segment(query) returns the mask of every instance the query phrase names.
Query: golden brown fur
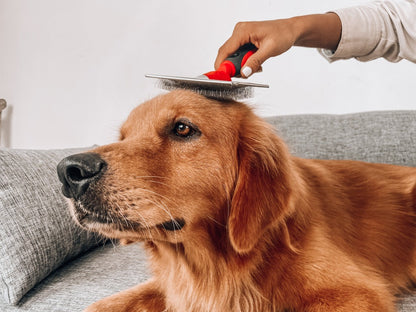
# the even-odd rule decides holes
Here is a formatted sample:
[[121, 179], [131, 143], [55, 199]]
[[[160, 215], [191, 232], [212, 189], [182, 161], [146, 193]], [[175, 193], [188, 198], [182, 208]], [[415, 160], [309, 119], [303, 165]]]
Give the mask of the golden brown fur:
[[[172, 311], [213, 312], [240, 311], [395, 311], [393, 295], [408, 287], [415, 275], [415, 250], [416, 168], [348, 161], [313, 160], [294, 157], [269, 125], [257, 116], [244, 104], [211, 100], [187, 91], [174, 91], [145, 103], [134, 109], [122, 127], [120, 141], [94, 150], [107, 162], [108, 168], [99, 181], [90, 186], [84, 198], [74, 204], [74, 211], [95, 205], [94, 212], [110, 216], [108, 224], [79, 220], [84, 227], [124, 241], [142, 241], [150, 257], [154, 277], [147, 283], [95, 303], [86, 311]], [[183, 119], [197, 127], [197, 133], [184, 139], [174, 134], [176, 122]], [[168, 220], [182, 220], [186, 223], [182, 229], [174, 231], [163, 228]]]

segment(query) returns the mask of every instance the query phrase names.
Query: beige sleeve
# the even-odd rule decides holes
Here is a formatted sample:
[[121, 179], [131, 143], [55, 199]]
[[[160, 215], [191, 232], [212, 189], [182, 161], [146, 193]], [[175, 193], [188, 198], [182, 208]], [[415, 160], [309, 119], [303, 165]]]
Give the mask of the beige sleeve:
[[342, 25], [342, 33], [339, 45], [336, 51], [332, 51], [320, 49], [320, 53], [330, 62], [341, 59], [355, 58], [361, 61], [367, 61], [382, 57], [392, 62], [396, 62], [405, 59], [416, 63], [416, 0], [389, 0], [385, 1], [378, 1], [365, 5], [332, 11], [340, 17]]

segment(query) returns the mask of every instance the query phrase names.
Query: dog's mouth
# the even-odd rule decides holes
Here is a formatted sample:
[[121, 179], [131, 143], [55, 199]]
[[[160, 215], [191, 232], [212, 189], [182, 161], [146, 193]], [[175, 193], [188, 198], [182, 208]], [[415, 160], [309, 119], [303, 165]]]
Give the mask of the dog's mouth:
[[138, 233], [155, 229], [171, 232], [180, 231], [185, 227], [186, 223], [183, 218], [175, 218], [153, 225], [146, 224], [130, 220], [124, 216], [109, 212], [102, 209], [99, 211], [86, 207], [79, 201], [73, 201], [71, 210], [74, 217], [81, 227], [91, 231], [95, 231], [108, 236], [113, 236], [116, 232], [123, 233]]

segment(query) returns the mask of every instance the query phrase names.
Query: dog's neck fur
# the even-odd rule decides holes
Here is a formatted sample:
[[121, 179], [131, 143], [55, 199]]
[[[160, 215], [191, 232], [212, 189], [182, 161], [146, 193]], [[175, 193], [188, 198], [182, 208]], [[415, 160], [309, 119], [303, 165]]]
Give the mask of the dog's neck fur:
[[[198, 225], [200, 231], [194, 235], [204, 235], [211, 248], [203, 248], [190, 242], [177, 244], [161, 242], [147, 242], [146, 246], [152, 258], [153, 270], [157, 280], [162, 282], [161, 287], [165, 289], [167, 311], [193, 311], [197, 312], [244, 311], [279, 311], [284, 308], [281, 304], [283, 300], [279, 300], [279, 290], [271, 287], [267, 289], [261, 289], [259, 285], [267, 285], [266, 281], [267, 277], [259, 275], [263, 267], [268, 266], [268, 257], [274, 257], [278, 253], [280, 261], [290, 263], [295, 252], [288, 235], [287, 223], [270, 229], [272, 241], [264, 242], [250, 253], [243, 255], [236, 252], [232, 247], [228, 237], [227, 229], [217, 224]], [[272, 302], [265, 299], [274, 297], [276, 301]], [[276, 272], [275, 276], [283, 275], [285, 272]], [[166, 288], [166, 285], [177, 285], [173, 288]], [[241, 270], [234, 270], [237, 266]], [[277, 283], [271, 281], [270, 285]], [[269, 293], [275, 293], [271, 297]], [[218, 245], [219, 241], [222, 245]]]
[[[167, 285], [177, 285], [173, 288], [165, 288], [167, 311], [201, 311], [262, 311], [261, 305], [264, 301], [260, 291], [256, 288], [249, 273], [251, 270], [242, 270], [237, 275], [233, 270], [227, 269], [231, 262], [236, 262], [238, 258], [225, 255], [221, 257], [213, 257], [209, 254], [215, 251], [188, 244], [154, 243], [151, 247], [153, 269], [158, 281], [167, 281], [161, 285], [163, 289]], [[244, 259], [240, 259], [240, 263], [244, 263]]]

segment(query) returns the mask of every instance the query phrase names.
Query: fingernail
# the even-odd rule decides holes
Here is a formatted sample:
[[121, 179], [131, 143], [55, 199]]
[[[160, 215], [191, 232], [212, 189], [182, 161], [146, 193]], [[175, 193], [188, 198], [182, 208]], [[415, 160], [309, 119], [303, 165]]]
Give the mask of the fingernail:
[[245, 77], [249, 77], [252, 73], [252, 69], [250, 67], [246, 66], [244, 68], [243, 66], [242, 72]]

